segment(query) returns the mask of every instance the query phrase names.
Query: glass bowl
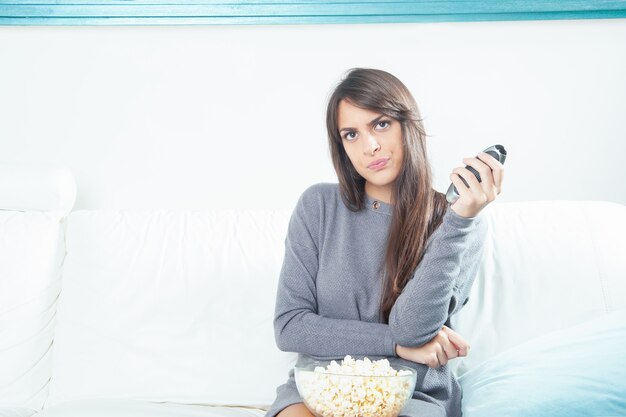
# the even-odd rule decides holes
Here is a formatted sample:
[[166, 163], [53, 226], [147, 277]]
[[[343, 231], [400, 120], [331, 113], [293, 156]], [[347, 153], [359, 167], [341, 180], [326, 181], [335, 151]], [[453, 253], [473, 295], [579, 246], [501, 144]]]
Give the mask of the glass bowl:
[[[331, 373], [327, 370], [331, 361], [316, 361], [301, 365], [296, 364], [294, 368], [294, 375], [298, 391], [308, 409], [317, 417], [332, 417], [336, 416], [351, 417], [398, 417], [407, 400], [412, 397], [416, 385], [417, 373], [413, 368], [402, 366], [392, 366], [397, 371], [402, 370], [411, 372], [407, 375], [387, 376], [350, 375]], [[322, 367], [326, 372], [315, 372], [315, 367]]]

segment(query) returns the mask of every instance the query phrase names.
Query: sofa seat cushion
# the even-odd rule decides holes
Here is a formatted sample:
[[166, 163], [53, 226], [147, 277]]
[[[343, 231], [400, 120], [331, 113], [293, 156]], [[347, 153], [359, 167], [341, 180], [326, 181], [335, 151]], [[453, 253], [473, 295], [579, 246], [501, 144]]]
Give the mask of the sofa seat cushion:
[[182, 404], [163, 402], [153, 402], [137, 400], [119, 399], [84, 399], [61, 403], [45, 409], [36, 417], [161, 417], [175, 416], [180, 417], [263, 417], [266, 410], [253, 408], [209, 406]]
[[34, 416], [37, 412], [37, 410], [30, 408], [18, 407], [16, 406], [0, 405], [0, 417], [29, 417]]

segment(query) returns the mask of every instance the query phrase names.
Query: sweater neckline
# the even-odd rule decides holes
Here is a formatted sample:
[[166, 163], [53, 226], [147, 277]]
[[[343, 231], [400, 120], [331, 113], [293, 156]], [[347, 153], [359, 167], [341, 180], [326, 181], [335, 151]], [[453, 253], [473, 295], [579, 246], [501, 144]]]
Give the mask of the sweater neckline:
[[378, 213], [382, 213], [388, 215], [392, 215], [393, 211], [393, 205], [374, 198], [369, 195], [370, 194], [365, 193], [365, 202], [366, 208], [370, 210]]

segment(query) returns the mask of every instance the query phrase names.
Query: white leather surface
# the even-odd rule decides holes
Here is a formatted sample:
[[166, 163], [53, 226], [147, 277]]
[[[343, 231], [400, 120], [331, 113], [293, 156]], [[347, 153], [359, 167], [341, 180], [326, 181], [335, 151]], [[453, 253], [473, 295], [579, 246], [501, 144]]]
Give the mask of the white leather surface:
[[482, 262], [467, 305], [452, 321], [455, 330], [467, 339], [471, 347], [469, 356], [451, 361], [451, 366], [459, 376], [485, 359], [529, 339], [577, 324], [594, 317], [626, 307], [626, 206], [617, 203], [590, 201], [536, 201], [511, 203], [493, 203], [484, 210], [489, 222], [489, 237]]
[[39, 410], [43, 405], [48, 392], [48, 383], [51, 376], [51, 348], [53, 337], [56, 302], [61, 287], [60, 272], [64, 254], [63, 239], [63, 227], [56, 215], [35, 211], [18, 212], [0, 210], [0, 405], [18, 404]]
[[104, 399], [86, 399], [63, 403], [46, 409], [36, 417], [161, 417], [261, 417], [265, 415], [265, 411], [260, 409], [233, 407], [218, 407], [169, 403], [163, 402], [159, 403], [153, 402], [134, 400]]
[[79, 211], [71, 212], [68, 219], [67, 254], [64, 267], [63, 290], [59, 300], [58, 323], [53, 356], [53, 377], [47, 406], [66, 400], [90, 397], [107, 397], [215, 405], [269, 406], [274, 399], [276, 387], [286, 381], [288, 369], [295, 363], [296, 354], [280, 352], [274, 342], [273, 321], [277, 283], [282, 263], [289, 212], [258, 212], [150, 211], [143, 212]]

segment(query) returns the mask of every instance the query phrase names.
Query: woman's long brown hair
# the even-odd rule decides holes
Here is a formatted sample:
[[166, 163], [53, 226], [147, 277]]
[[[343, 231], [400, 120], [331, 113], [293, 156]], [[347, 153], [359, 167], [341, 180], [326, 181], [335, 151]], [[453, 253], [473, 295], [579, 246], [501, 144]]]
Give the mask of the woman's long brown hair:
[[331, 156], [338, 177], [341, 197], [346, 206], [354, 212], [365, 208], [365, 180], [356, 170], [345, 152], [338, 129], [338, 108], [340, 100], [345, 99], [357, 107], [381, 113], [400, 121], [404, 155], [401, 170], [394, 184], [392, 221], [388, 235], [385, 256], [383, 292], [380, 303], [381, 317], [384, 323], [388, 323], [391, 308], [414, 273], [423, 256], [428, 238], [442, 222], [447, 206], [446, 195], [433, 189], [431, 169], [428, 159], [425, 140], [426, 136], [416, 101], [403, 83], [390, 73], [381, 70], [365, 68], [351, 68], [333, 91], [328, 102], [326, 120]]

